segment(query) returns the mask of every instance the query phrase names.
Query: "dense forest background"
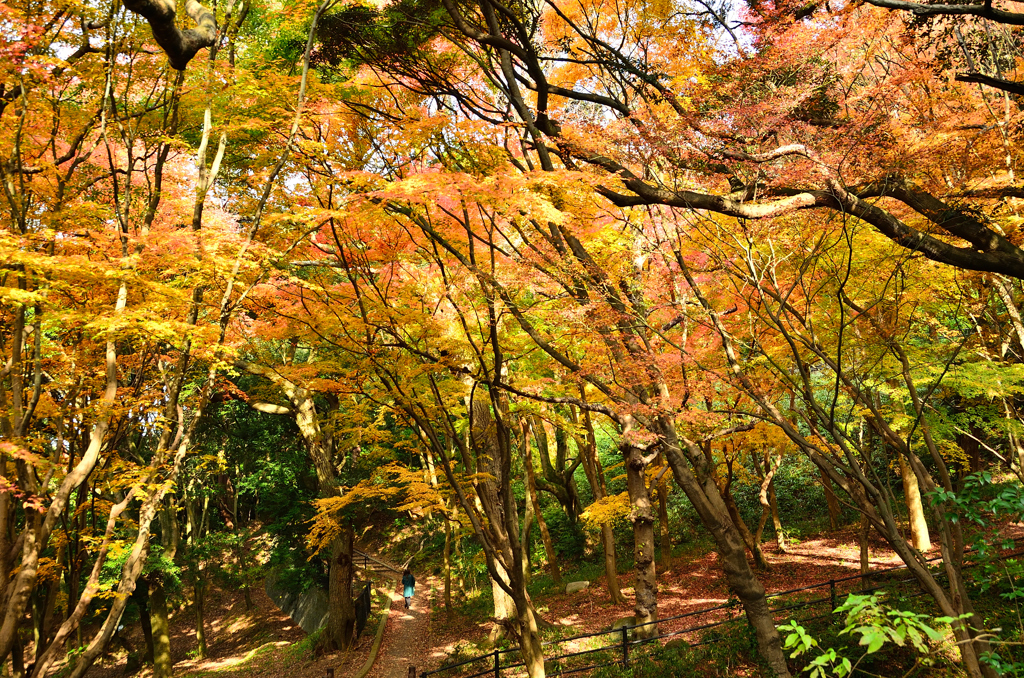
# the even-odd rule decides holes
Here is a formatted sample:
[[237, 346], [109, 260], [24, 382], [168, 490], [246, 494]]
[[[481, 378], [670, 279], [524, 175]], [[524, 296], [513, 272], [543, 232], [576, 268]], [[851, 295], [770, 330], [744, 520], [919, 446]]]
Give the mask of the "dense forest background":
[[[715, 574], [747, 619], [743, 670], [768, 676], [931, 673], [974, 677], [1024, 674], [1018, 564], [1004, 558], [1024, 509], [1024, 260], [1019, 169], [1021, 31], [1017, 4], [669, 0], [410, 0], [351, 2], [13, 0], [0, 4], [0, 353], [0, 662], [8, 675], [81, 677], [120, 642], [132, 668], [172, 675], [169, 615], [192, 614], [197, 656], [206, 654], [208, 592], [233, 590], [248, 606], [268, 576], [287, 592], [323, 588], [330, 602], [328, 623], [311, 643], [326, 653], [352, 647], [354, 549], [368, 549], [435, 577], [443, 611], [493, 620], [489, 642], [514, 645], [530, 678], [546, 675], [544, 641], [554, 634], [539, 602], [571, 576], [601, 582], [612, 604], [630, 600], [637, 637], [657, 632], [660, 575], [683, 554], [715, 553]], [[834, 628], [779, 627], [762, 582], [791, 540], [826, 533], [858, 547], [866, 571], [873, 539], [906, 566], [922, 596], [913, 602], [870, 595], [843, 605]], [[142, 628], [145, 650], [128, 649], [128, 628]]]

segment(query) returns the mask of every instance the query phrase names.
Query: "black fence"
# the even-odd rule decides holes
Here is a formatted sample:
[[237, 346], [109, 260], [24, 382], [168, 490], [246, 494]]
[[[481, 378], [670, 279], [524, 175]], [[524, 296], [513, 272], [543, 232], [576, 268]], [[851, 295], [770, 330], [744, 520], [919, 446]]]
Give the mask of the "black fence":
[[358, 638], [365, 627], [371, 610], [371, 585], [367, 582], [363, 587], [361, 592], [354, 602], [356, 617], [356, 638]]
[[[707, 631], [736, 621], [744, 615], [740, 601], [734, 600], [724, 604], [662, 619], [649, 623], [580, 635], [542, 643], [546, 647], [556, 647], [606, 635], [611, 642], [585, 650], [545, 656], [546, 673], [553, 675], [569, 675], [613, 665], [629, 667], [632, 654], [637, 647], [663, 641], [682, 640], [691, 648], [717, 642], [721, 637], [705, 637]], [[820, 607], [828, 611], [796, 620], [803, 623], [830, 617], [839, 604], [839, 595], [871, 593], [883, 589], [906, 587], [905, 597], [910, 598], [926, 595], [914, 577], [899, 577], [895, 574], [908, 568], [904, 565], [831, 580], [767, 595], [768, 600], [788, 598], [787, 603], [770, 609], [777, 623], [790, 619], [798, 612]], [[421, 678], [444, 673], [446, 677], [473, 678], [484, 676], [500, 677], [502, 672], [525, 667], [525, 662], [518, 660], [519, 649], [501, 649], [419, 674]], [[1024, 554], [1023, 549], [999, 555], [999, 560], [1003, 560]], [[487, 667], [466, 675], [473, 664]], [[937, 557], [925, 562], [932, 562], [942, 559]], [[965, 570], [976, 564], [965, 564]], [[945, 576], [943, 571], [934, 576]]]

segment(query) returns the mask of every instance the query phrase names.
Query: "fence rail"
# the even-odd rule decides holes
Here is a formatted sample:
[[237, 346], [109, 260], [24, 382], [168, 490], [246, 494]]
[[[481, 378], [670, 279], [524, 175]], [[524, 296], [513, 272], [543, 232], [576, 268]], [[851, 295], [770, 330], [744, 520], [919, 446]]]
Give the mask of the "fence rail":
[[371, 570], [379, 572], [385, 570], [389, 570], [398, 574], [402, 574], [402, 570], [391, 564], [377, 558], [367, 553], [357, 549], [353, 549], [353, 560], [356, 565], [361, 565], [364, 570]]
[[[621, 627], [613, 630], [595, 632], [541, 643], [545, 647], [558, 646], [600, 636], [618, 636], [614, 642], [600, 647], [546, 657], [544, 661], [549, 673], [568, 675], [612, 665], [629, 666], [631, 649], [667, 639], [676, 639], [737, 621], [741, 616], [742, 608], [738, 600], [642, 624]], [[857, 593], [862, 594], [917, 581], [913, 576], [890, 580], [873, 586], [863, 587], [863, 579], [873, 579], [906, 569], [906, 565], [894, 567], [827, 580], [810, 585], [768, 594], [765, 598], [774, 599], [828, 587], [828, 596], [802, 600], [770, 609], [772, 615], [829, 603], [828, 613], [800, 620], [806, 622], [831, 616], [838, 606], [838, 594]], [[501, 677], [501, 672], [526, 667], [524, 662], [515, 660], [502, 664], [502, 655], [518, 654], [519, 649], [501, 649], [419, 674], [420, 678], [434, 676], [479, 662], [487, 662], [487, 669], [467, 675], [458, 674], [460, 678]], [[655, 631], [651, 636], [643, 637], [646, 627], [662, 627], [687, 618], [726, 612], [729, 618], [704, 623], [659, 634]], [[607, 652], [611, 656], [603, 662], [573, 667], [563, 666], [563, 660]], [[1003, 560], [1024, 554], [1024, 548], [998, 556]], [[719, 639], [703, 639], [688, 645], [694, 647], [714, 643]], [[850, 582], [861, 582], [861, 588], [843, 586]], [[919, 588], [910, 598], [925, 595], [924, 591]], [[924, 561], [930, 563], [941, 560], [940, 556]], [[968, 569], [977, 565], [969, 563], [962, 567]], [[414, 667], [410, 667], [410, 676], [416, 675]], [[944, 576], [945, 572], [939, 572], [937, 576]]]
[[355, 633], [357, 640], [365, 627], [371, 611], [371, 583], [366, 583], [363, 587], [360, 594], [354, 602], [356, 617], [356, 626]]

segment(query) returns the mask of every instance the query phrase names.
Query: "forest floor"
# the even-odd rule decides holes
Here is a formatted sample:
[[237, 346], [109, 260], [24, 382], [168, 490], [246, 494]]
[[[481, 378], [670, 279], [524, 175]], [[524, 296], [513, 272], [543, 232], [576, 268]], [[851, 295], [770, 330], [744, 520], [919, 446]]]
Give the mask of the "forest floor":
[[[369, 622], [353, 652], [314, 656], [306, 634], [258, 588], [252, 593], [253, 609], [247, 611], [239, 593], [214, 590], [207, 600], [207, 658], [195, 658], [194, 615], [189, 607], [173, 612], [171, 622], [174, 675], [183, 678], [216, 677], [323, 678], [332, 667], [337, 678], [352, 678], [365, 665], [377, 628], [376, 619]], [[492, 621], [467, 618], [456, 604], [448, 615], [444, 612], [442, 583], [433, 577], [423, 577], [411, 610], [406, 610], [397, 583], [392, 590], [392, 603], [381, 651], [366, 678], [407, 678], [409, 664], [417, 666], [417, 673], [445, 664], [454, 653], [472, 657], [485, 652], [482, 642], [491, 630]], [[769, 594], [859, 574], [859, 551], [854, 528], [791, 543], [784, 554], [772, 542], [763, 545], [771, 571], [758, 573]], [[675, 556], [670, 563], [658, 563], [659, 617], [663, 619], [723, 604], [730, 599], [716, 553], [695, 549]], [[633, 591], [628, 573], [618, 575], [625, 603], [612, 604], [603, 576], [575, 595], [555, 592], [535, 596], [535, 603], [546, 620], [557, 627], [556, 634], [564, 637], [607, 630], [616, 619], [633, 615]], [[107, 656], [86, 674], [90, 678], [114, 678], [129, 675], [124, 651]], [[871, 541], [870, 556], [871, 570], [890, 568], [902, 563], [876, 535]], [[1024, 525], [1008, 525], [1002, 529], [1003, 536], [1017, 540], [1018, 547], [1024, 546]], [[719, 620], [723, 612], [678, 621], [687, 626]], [[141, 631], [136, 623], [126, 637], [133, 647], [142, 648]], [[153, 675], [149, 665], [131, 675]], [[564, 582], [576, 580], [572, 573], [563, 573]], [[662, 624], [661, 633], [675, 629], [669, 624]], [[828, 586], [813, 593], [828, 596]], [[938, 555], [937, 544], [929, 554]]]
[[[371, 618], [352, 652], [315, 656], [306, 633], [273, 603], [261, 586], [252, 591], [253, 608], [248, 611], [238, 591], [213, 590], [206, 601], [206, 618], [207, 658], [196, 658], [195, 618], [190, 607], [172, 611], [170, 620], [173, 669], [175, 677], [202, 678], [256, 677], [265, 678], [324, 678], [328, 668], [334, 668], [337, 678], [355, 675], [368, 658], [377, 628], [377, 621]], [[105, 657], [86, 674], [86, 678], [119, 678], [130, 675], [145, 678], [154, 674], [150, 665], [133, 672], [128, 670], [126, 653], [119, 652]], [[135, 649], [145, 647], [140, 628], [136, 623], [126, 638]]]
[[[768, 595], [820, 583], [827, 585], [806, 594], [814, 598], [829, 597], [828, 581], [860, 574], [860, 554], [855, 526], [825, 535], [789, 542], [786, 553], [780, 552], [773, 541], [761, 545], [771, 569], [757, 573]], [[669, 564], [658, 562], [658, 615], [661, 620], [725, 604], [731, 596], [716, 553], [696, 548], [673, 558]], [[556, 630], [556, 636], [565, 637], [608, 631], [616, 620], [633, 616], [634, 596], [630, 574], [619, 574], [620, 588], [626, 602], [613, 604], [603, 575], [581, 592], [564, 594], [564, 584], [575, 580], [570, 573], [563, 573], [563, 585], [558, 593], [533, 597], [534, 601], [546, 621], [565, 630]], [[490, 632], [493, 622], [468, 620], [455, 609], [449, 618], [444, 615], [442, 606], [438, 605], [431, 623], [430, 645], [425, 655], [427, 670], [443, 665], [452, 657], [466, 658], [486, 653], [482, 641]], [[875, 571], [902, 566], [902, 561], [873, 530], [869, 539], [870, 569]], [[740, 611], [723, 610], [658, 625], [661, 634], [721, 620]], [[559, 652], [571, 652], [616, 643], [617, 633], [588, 641], [560, 646]], [[1024, 548], [1024, 524], [1011, 524], [1001, 527], [1000, 536], [1016, 540], [1016, 548]], [[837, 585], [840, 602], [859, 587], [859, 579]], [[937, 540], [927, 555], [934, 558], [940, 554]]]

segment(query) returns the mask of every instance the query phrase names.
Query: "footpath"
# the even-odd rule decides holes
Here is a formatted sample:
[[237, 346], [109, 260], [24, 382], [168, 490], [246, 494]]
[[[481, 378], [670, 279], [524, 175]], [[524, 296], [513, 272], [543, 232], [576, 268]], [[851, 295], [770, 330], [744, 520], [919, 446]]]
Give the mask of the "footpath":
[[405, 609], [402, 587], [400, 581], [391, 592], [392, 603], [381, 649], [377, 659], [366, 678], [408, 678], [409, 666], [422, 667], [427, 654], [430, 610], [429, 596], [430, 586], [429, 581], [418, 582], [417, 591], [410, 609]]

